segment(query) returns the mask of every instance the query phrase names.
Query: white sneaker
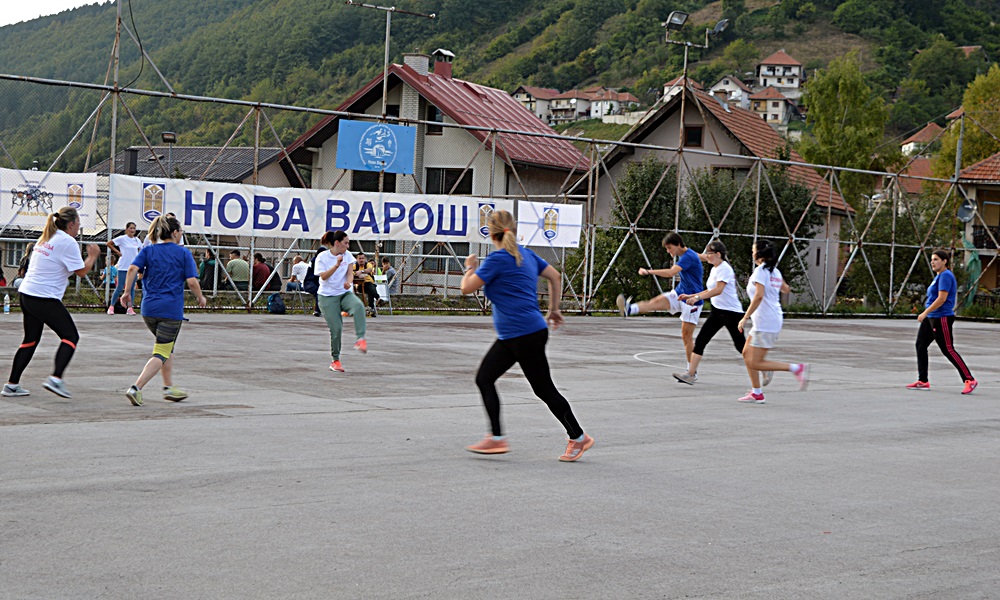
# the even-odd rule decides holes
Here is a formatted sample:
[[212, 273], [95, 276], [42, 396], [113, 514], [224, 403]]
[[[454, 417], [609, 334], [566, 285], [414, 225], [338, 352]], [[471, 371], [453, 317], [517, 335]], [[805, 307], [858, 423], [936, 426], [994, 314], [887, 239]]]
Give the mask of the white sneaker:
[[53, 393], [64, 398], [72, 398], [72, 393], [67, 389], [63, 380], [58, 380], [51, 376], [43, 383], [43, 387]]
[[30, 395], [30, 391], [20, 386], [20, 384], [10, 384], [8, 383], [3, 385], [2, 391], [0, 391], [0, 395], [7, 397], [17, 397]]
[[773, 371], [762, 371], [762, 387], [766, 387], [771, 383], [773, 379], [774, 373]]

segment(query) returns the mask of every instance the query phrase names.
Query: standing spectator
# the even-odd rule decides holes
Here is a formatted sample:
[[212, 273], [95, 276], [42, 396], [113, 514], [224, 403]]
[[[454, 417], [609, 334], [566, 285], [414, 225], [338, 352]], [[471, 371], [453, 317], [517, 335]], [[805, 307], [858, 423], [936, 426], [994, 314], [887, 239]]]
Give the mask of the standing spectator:
[[382, 257], [382, 271], [387, 280], [387, 288], [391, 297], [399, 293], [400, 285], [397, 276], [397, 271], [392, 267], [390, 259], [387, 257]]
[[301, 255], [296, 255], [293, 259], [293, 265], [291, 271], [291, 276], [285, 287], [287, 291], [302, 291], [305, 278], [309, 268], [309, 264], [302, 259]]
[[228, 280], [231, 279], [237, 290], [243, 291], [247, 291], [251, 272], [249, 264], [241, 258], [241, 252], [237, 249], [233, 249], [229, 255], [230, 259], [226, 265], [226, 275], [223, 277]]
[[27, 396], [30, 392], [19, 385], [20, 377], [32, 358], [45, 326], [51, 328], [59, 337], [61, 342], [56, 353], [54, 370], [42, 386], [65, 399], [73, 397], [61, 378], [74, 353], [80, 337], [74, 322], [62, 301], [71, 274], [82, 277], [89, 272], [100, 254], [99, 246], [92, 244], [87, 247], [87, 260], [81, 258], [79, 245], [75, 239], [80, 229], [79, 213], [73, 208], [66, 206], [48, 215], [42, 234], [33, 248], [35, 255], [19, 288], [19, 298], [23, 322], [24, 338], [14, 357], [10, 377], [2, 390], [2, 396]]
[[[144, 244], [136, 237], [137, 229], [135, 222], [128, 222], [124, 234], [117, 237], [107, 242], [107, 246], [118, 259], [116, 267], [118, 272], [126, 272]], [[114, 308], [124, 288], [124, 278], [118, 278], [108, 309], [107, 314], [114, 315]], [[129, 315], [135, 315], [132, 305], [134, 301], [134, 288], [133, 295], [128, 305], [129, 309], [125, 312]]]

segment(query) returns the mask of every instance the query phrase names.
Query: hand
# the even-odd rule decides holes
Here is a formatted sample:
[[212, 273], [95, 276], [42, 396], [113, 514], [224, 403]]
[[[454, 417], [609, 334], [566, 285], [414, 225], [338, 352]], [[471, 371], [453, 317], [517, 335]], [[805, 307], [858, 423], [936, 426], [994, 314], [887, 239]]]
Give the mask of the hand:
[[690, 306], [694, 306], [699, 300], [696, 295], [690, 295], [686, 298], [685, 302]]
[[551, 324], [553, 329], [556, 329], [564, 323], [564, 319], [562, 314], [559, 309], [553, 309], [548, 312], [546, 319]]
[[352, 286], [351, 282], [345, 282], [344, 284], [344, 288], [345, 290], [349, 290], [353, 287]]
[[685, 294], [679, 294], [678, 296], [678, 300], [681, 301], [686, 301], [688, 298], [692, 296], [693, 295]]
[[204, 309], [207, 305], [207, 299], [203, 294], [199, 294], [198, 299], [199, 306]]
[[95, 259], [100, 256], [101, 252], [100, 248], [95, 244], [91, 244], [87, 246], [87, 252], [88, 258], [93, 258]]
[[468, 269], [475, 269], [479, 264], [479, 260], [476, 254], [472, 253], [465, 260], [465, 267]]
[[124, 307], [129, 308], [133, 306], [131, 290], [125, 290], [119, 300], [120, 304]]
[[641, 276], [646, 276], [651, 275], [651, 273], [649, 269], [643, 268], [640, 267], [638, 270], [638, 274]]
[[747, 317], [742, 317], [738, 324], [738, 329], [741, 333], [744, 332], [744, 329], [746, 321], [748, 320]]
[[922, 322], [926, 319], [927, 315], [926, 312], [921, 312], [917, 317], [918, 322]]
[[343, 261], [344, 260], [344, 256], [343, 254], [339, 254], [336, 263], [337, 268], [338, 267], [339, 267]]

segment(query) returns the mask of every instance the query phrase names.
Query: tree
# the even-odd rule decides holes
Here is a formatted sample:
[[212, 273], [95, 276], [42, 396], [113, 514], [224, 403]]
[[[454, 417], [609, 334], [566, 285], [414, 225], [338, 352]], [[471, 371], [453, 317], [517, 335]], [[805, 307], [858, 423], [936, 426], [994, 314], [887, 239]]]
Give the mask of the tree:
[[942, 36], [938, 36], [929, 47], [923, 50], [913, 58], [910, 65], [911, 77], [921, 79], [927, 82], [930, 92], [934, 94], [940, 94], [952, 84], [956, 84], [964, 88], [974, 75], [974, 67], [966, 57], [964, 52], [953, 43]]
[[[811, 127], [810, 135], [803, 137], [799, 151], [806, 160], [813, 163], [861, 169], [879, 168], [874, 151], [882, 142], [887, 116], [884, 100], [864, 82], [857, 53], [853, 52], [841, 58], [833, 60], [828, 67], [806, 84], [803, 100], [808, 109], [808, 122]], [[845, 199], [854, 204], [859, 200], [862, 193], [870, 193], [872, 183], [870, 177], [841, 172], [840, 177]]]
[[760, 54], [755, 44], [741, 38], [732, 42], [724, 49], [722, 57], [723, 64], [734, 73], [741, 76], [746, 72], [752, 71], [756, 61], [760, 58]]
[[731, 20], [729, 22], [735, 22], [735, 20], [746, 13], [746, 6], [744, 0], [722, 0], [722, 18]]
[[[1000, 107], [1000, 66], [994, 64], [985, 75], [978, 76], [969, 85], [964, 94], [962, 105], [967, 117], [964, 129], [962, 164], [963, 168], [986, 158], [1000, 151]], [[935, 162], [935, 171], [940, 177], [953, 177], [957, 142], [960, 128], [957, 119], [944, 135], [941, 151]]]

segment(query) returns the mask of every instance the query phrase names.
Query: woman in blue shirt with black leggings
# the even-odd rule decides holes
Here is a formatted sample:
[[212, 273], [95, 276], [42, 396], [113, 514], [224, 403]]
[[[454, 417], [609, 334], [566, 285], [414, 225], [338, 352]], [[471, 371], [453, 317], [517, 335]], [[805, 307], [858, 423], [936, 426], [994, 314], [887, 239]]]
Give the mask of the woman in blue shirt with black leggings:
[[927, 349], [932, 341], [936, 341], [943, 354], [957, 369], [964, 383], [962, 394], [970, 394], [978, 384], [965, 362], [954, 348], [953, 329], [957, 291], [956, 278], [949, 268], [951, 256], [949, 252], [943, 249], [935, 249], [931, 258], [931, 266], [936, 276], [927, 290], [926, 307], [917, 317], [920, 326], [916, 342], [916, 348], [918, 363], [918, 380], [905, 387], [915, 390], [929, 390], [928, 363]]
[[491, 214], [488, 224], [490, 238], [497, 249], [480, 264], [477, 256], [473, 254], [465, 260], [466, 269], [461, 283], [461, 293], [470, 294], [481, 288], [493, 304], [493, 319], [498, 338], [484, 357], [476, 377], [492, 430], [481, 442], [466, 448], [473, 452], [483, 454], [502, 454], [510, 450], [500, 422], [500, 402], [494, 383], [515, 363], [519, 364], [534, 393], [545, 402], [554, 415], [565, 428], [569, 438], [566, 450], [558, 459], [565, 462], [577, 461], [594, 443], [594, 439], [585, 433], [578, 423], [567, 400], [560, 394], [552, 381], [545, 351], [548, 335], [547, 323], [538, 306], [537, 279], [540, 275], [548, 281], [549, 307], [547, 319], [555, 329], [564, 322], [559, 308], [561, 296], [561, 274], [530, 250], [517, 246], [516, 222], [508, 211], [498, 210]]

